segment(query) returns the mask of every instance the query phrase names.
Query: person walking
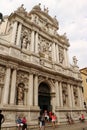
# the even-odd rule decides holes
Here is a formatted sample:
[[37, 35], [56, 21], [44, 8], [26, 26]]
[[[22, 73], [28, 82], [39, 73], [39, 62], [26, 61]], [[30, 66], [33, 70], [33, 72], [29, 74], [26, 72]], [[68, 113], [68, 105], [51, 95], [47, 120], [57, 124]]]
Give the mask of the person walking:
[[40, 130], [45, 130], [45, 116], [43, 112], [42, 116], [41, 114], [39, 118], [40, 126]]
[[0, 110], [0, 130], [1, 130], [1, 125], [5, 120], [3, 113], [2, 115], [2, 110]]

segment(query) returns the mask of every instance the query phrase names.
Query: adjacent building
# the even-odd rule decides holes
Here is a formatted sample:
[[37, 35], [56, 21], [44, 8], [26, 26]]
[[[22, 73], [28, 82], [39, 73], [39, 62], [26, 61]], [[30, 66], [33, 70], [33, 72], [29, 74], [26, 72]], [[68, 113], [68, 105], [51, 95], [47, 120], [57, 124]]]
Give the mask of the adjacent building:
[[87, 68], [83, 68], [81, 69], [80, 69], [82, 80], [83, 87], [84, 95], [84, 105], [86, 108], [87, 100]]
[[35, 6], [34, 6], [30, 12], [26, 12], [25, 8], [22, 5], [15, 11], [10, 16], [6, 17], [0, 26], [0, 107], [3, 111], [5, 116], [5, 123], [3, 127], [9, 127], [9, 130], [11, 129], [15, 130], [16, 123], [15, 122], [17, 116], [21, 117], [26, 116], [28, 125], [38, 125], [38, 117], [41, 111], [45, 110], [54, 112], [57, 116], [59, 123], [67, 123], [66, 114], [70, 114], [75, 121], [78, 121], [79, 114], [83, 111], [86, 117], [84, 105], [82, 81], [78, 66], [77, 65], [77, 60], [75, 56], [73, 58], [73, 62], [72, 66], [69, 62], [68, 54], [68, 50], [70, 45], [65, 33], [62, 35], [58, 34], [59, 27], [59, 23], [55, 16], [53, 19], [49, 14], [48, 8], [41, 9], [40, 4]]

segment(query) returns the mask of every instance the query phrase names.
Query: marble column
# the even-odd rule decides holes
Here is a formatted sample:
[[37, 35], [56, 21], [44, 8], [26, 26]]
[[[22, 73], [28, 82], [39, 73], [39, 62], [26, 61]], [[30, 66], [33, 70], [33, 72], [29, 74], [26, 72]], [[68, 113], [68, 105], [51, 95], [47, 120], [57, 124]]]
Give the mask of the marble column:
[[6, 73], [5, 81], [4, 88], [3, 101], [2, 103], [4, 104], [8, 104], [9, 93], [10, 81], [11, 69], [12, 68], [7, 68]]
[[27, 101], [27, 105], [33, 106], [33, 74], [31, 72], [29, 75], [29, 81], [28, 90]]
[[35, 53], [38, 53], [38, 32], [36, 32], [35, 39]]
[[16, 20], [13, 25], [12, 35], [11, 42], [13, 44], [15, 44], [15, 40], [16, 36], [17, 26], [18, 22]]
[[56, 81], [55, 84], [56, 96], [56, 106], [60, 107], [58, 106], [60, 106], [60, 102], [58, 101], [60, 101], [59, 96], [59, 90], [58, 81]]
[[16, 45], [18, 46], [22, 46], [20, 44], [21, 36], [22, 26], [21, 22], [18, 27], [17, 40]]
[[72, 95], [71, 91], [71, 87], [70, 84], [67, 85], [68, 89], [68, 100], [69, 102], [68, 103], [69, 107], [72, 107], [72, 99], [71, 95]]
[[34, 82], [34, 105], [37, 106], [38, 106], [38, 75], [35, 75]]
[[56, 61], [56, 52], [55, 43], [53, 43], [52, 46], [52, 58], [55, 63]]
[[75, 102], [73, 90], [73, 85], [71, 85], [71, 90], [72, 102], [72, 107], [75, 107]]
[[17, 74], [16, 69], [14, 69], [12, 73], [11, 88], [10, 95], [10, 104], [15, 104], [15, 100], [16, 88], [16, 72]]
[[59, 82], [59, 86], [60, 94], [60, 106], [63, 107], [63, 103], [62, 90], [62, 82]]
[[31, 35], [31, 47], [30, 48], [31, 52], [34, 52], [34, 38], [35, 34], [33, 29]]

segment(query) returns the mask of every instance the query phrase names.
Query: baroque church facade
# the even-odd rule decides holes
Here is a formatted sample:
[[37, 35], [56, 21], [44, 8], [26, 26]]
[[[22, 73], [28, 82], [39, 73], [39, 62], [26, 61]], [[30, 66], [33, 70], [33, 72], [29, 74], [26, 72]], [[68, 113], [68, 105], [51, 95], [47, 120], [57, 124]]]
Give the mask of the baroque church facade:
[[86, 116], [86, 114], [83, 102], [84, 102], [83, 93], [82, 81], [78, 66], [77, 65], [77, 61], [76, 57], [73, 57], [73, 62], [72, 66], [69, 62], [68, 53], [69, 41], [66, 36], [66, 34], [60, 35], [58, 34], [59, 24], [55, 16], [53, 19], [48, 13], [48, 8], [41, 9], [40, 4], [35, 6], [34, 6], [30, 12], [27, 12], [23, 5], [20, 7], [9, 16], [5, 18], [5, 22], [0, 23], [0, 109], [2, 109], [5, 116], [5, 122], [2, 127], [9, 127], [9, 129], [13, 127], [14, 130], [16, 125], [15, 120], [17, 116], [26, 116], [28, 125], [38, 125], [38, 117], [41, 110], [53, 111], [57, 115], [58, 123], [66, 123], [67, 121], [66, 117], [67, 113], [71, 115], [74, 120], [78, 121], [79, 114], [83, 111]]

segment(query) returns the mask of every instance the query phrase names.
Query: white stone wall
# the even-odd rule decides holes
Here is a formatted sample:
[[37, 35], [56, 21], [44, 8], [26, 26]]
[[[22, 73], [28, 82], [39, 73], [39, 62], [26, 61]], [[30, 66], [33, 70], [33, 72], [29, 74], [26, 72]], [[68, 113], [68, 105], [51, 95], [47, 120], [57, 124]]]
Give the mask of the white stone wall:
[[[0, 105], [5, 115], [6, 119], [6, 123], [10, 126], [9, 122], [11, 121], [13, 126], [16, 126], [14, 118], [18, 115], [27, 117], [28, 125], [34, 125], [38, 124], [38, 118], [40, 111], [40, 107], [38, 104], [38, 95], [39, 87], [40, 83], [46, 83], [50, 88], [50, 104], [52, 107], [52, 111], [57, 114], [58, 122], [62, 123], [67, 122], [66, 118], [66, 114], [69, 113], [75, 121], [78, 117], [80, 112], [85, 110], [83, 104], [84, 100], [82, 90], [82, 81], [79, 75], [78, 65], [75, 64], [70, 67], [68, 56], [68, 51], [69, 43], [67, 38], [65, 34], [60, 36], [57, 32], [58, 28], [58, 22], [53, 19], [48, 13], [40, 10], [39, 15], [35, 6], [29, 15], [21, 5], [18, 10], [9, 17], [8, 26], [2, 27], [7, 32], [2, 35], [4, 36], [0, 35], [0, 88]], [[8, 116], [10, 112], [12, 116]], [[3, 22], [2, 25], [3, 26]]]

